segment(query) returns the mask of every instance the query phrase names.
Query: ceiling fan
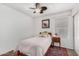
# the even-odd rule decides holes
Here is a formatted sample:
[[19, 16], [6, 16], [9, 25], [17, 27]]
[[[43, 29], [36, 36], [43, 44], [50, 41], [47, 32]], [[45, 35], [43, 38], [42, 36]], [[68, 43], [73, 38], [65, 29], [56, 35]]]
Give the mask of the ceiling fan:
[[35, 3], [35, 9], [34, 7], [29, 9], [33, 9], [35, 11], [32, 13], [36, 13], [39, 12], [41, 15], [46, 9], [47, 11], [47, 7], [45, 6], [41, 6], [40, 3]]

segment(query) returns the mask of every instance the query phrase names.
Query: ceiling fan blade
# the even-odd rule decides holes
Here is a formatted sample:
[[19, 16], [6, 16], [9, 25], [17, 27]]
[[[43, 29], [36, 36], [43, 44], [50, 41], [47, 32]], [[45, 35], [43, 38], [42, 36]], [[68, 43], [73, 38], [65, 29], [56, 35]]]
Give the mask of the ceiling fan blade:
[[43, 12], [43, 10], [41, 10], [40, 13], [41, 15]]
[[35, 4], [36, 8], [40, 8], [40, 3], [37, 3]]
[[47, 7], [46, 6], [42, 6], [41, 9], [43, 10], [47, 10]]

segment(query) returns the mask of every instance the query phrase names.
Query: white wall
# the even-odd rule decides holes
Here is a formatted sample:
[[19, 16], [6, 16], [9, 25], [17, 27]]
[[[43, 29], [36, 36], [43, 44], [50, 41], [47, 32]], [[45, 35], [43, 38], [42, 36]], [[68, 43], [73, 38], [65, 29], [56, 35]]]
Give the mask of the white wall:
[[[55, 33], [55, 20], [56, 18], [60, 18], [66, 16], [71, 15], [71, 10], [68, 11], [59, 13], [53, 14], [44, 15], [34, 18], [34, 21], [35, 25], [34, 23], [35, 27], [35, 33], [37, 34], [41, 31], [48, 31], [54, 33]], [[45, 19], [50, 19], [50, 28], [43, 29], [42, 26], [42, 20], [44, 20]]]
[[75, 20], [74, 24], [75, 22], [75, 40], [74, 38], [75, 45], [75, 49], [79, 56], [79, 11], [74, 17], [74, 22]]
[[[47, 17], [42, 17], [34, 19], [35, 21], [35, 33], [36, 35], [40, 33], [39, 32], [47, 31], [50, 32], [54, 33], [55, 32], [54, 23], [54, 18], [51, 16], [45, 16]], [[50, 28], [43, 29], [42, 26], [42, 20], [44, 20], [45, 19], [50, 19]]]
[[72, 12], [72, 16], [73, 16], [78, 12], [79, 8], [79, 3], [76, 3], [73, 7]]
[[[64, 19], [67, 20], [68, 28], [67, 26], [67, 31], [65, 33], [67, 32], [66, 37], [67, 38], [62, 38], [62, 36], [61, 37], [61, 46], [64, 47], [68, 48], [73, 49], [73, 20], [71, 15], [71, 11], [66, 11], [68, 12], [63, 12], [61, 13], [48, 15], [42, 16], [35, 18], [35, 23], [36, 27], [35, 25], [36, 29], [35, 32], [36, 30], [36, 34], [37, 34], [42, 31], [45, 31], [52, 32], [54, 35], [56, 31], [56, 25], [55, 27], [56, 23], [55, 25], [56, 20], [59, 21], [62, 19], [63, 22]], [[44, 19], [50, 19], [50, 28], [46, 29], [42, 29], [42, 20]], [[64, 34], [61, 35], [65, 36]], [[64, 25], [64, 24], [65, 23], [61, 24]]]
[[33, 28], [33, 19], [27, 15], [19, 12], [20, 11], [17, 11], [4, 5], [0, 4], [0, 54], [4, 53], [13, 49], [15, 49], [19, 41], [26, 38], [33, 36], [33, 31], [34, 33]]

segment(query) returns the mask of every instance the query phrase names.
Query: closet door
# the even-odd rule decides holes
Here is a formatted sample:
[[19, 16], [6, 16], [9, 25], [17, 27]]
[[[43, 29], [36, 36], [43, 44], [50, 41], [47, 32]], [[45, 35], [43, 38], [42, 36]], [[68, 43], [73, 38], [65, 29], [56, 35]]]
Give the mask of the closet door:
[[76, 52], [79, 54], [79, 12], [74, 16], [74, 21], [75, 25], [74, 29], [75, 27], [74, 31], [75, 33], [74, 36], [75, 34], [74, 44]]
[[[61, 38], [61, 46], [64, 47], [73, 49], [73, 38], [72, 40], [73, 32], [72, 34], [73, 30], [73, 26], [72, 27], [73, 23], [71, 17], [63, 17], [59, 18], [56, 18], [55, 21], [55, 33], [57, 33]], [[70, 29], [71, 27], [72, 29]]]

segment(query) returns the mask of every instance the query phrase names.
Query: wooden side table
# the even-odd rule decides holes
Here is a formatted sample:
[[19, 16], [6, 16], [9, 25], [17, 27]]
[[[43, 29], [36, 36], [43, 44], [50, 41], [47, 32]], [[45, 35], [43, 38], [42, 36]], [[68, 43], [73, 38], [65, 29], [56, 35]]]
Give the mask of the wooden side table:
[[54, 37], [53, 36], [52, 41], [54, 47], [54, 43], [59, 43], [59, 47], [61, 47], [60, 37]]

